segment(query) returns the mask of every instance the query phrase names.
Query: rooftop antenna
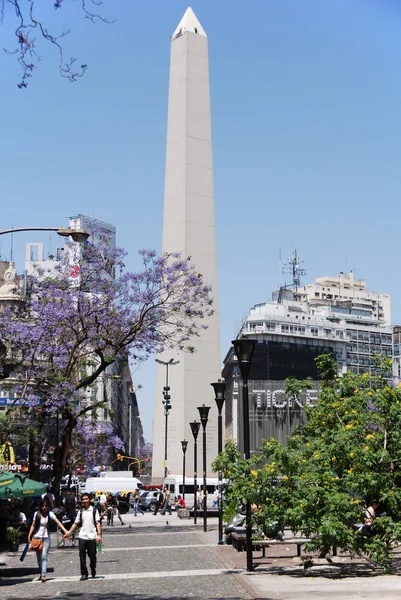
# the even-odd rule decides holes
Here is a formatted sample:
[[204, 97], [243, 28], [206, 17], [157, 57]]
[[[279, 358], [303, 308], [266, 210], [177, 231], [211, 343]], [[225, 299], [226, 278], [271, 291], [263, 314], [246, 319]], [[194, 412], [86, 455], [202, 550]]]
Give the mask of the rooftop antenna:
[[292, 275], [292, 282], [291, 286], [295, 291], [294, 297], [295, 295], [296, 297], [298, 289], [301, 285], [301, 277], [306, 275], [306, 270], [300, 266], [304, 261], [303, 256], [299, 257], [296, 249], [294, 249], [293, 254], [286, 259], [282, 272], [286, 272]]
[[[11, 240], [10, 245], [11, 243], [10, 254], [10, 260], [12, 263], [13, 259], [13, 233], [11, 233]], [[12, 227], [13, 229], [13, 224]]]
[[282, 285], [282, 276], [283, 272], [282, 259], [282, 250], [280, 247], [279, 252], [279, 282], [280, 288]]

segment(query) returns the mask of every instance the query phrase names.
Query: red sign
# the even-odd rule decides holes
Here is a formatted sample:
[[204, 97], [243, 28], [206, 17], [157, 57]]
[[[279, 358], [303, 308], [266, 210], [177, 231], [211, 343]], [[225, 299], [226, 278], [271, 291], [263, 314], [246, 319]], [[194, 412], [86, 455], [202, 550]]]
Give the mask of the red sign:
[[70, 272], [70, 277], [75, 278], [79, 277], [80, 269], [79, 265], [73, 265]]

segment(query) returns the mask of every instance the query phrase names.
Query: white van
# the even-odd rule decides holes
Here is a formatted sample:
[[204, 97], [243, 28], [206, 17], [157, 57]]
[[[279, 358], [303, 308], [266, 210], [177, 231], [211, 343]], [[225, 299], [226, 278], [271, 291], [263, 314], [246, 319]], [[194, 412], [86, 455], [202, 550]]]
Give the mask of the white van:
[[86, 479], [85, 488], [85, 493], [90, 494], [99, 491], [110, 492], [114, 494], [117, 492], [128, 491], [133, 491], [139, 487], [142, 483], [139, 479], [132, 477], [124, 477], [120, 478], [114, 477], [91, 477]]
[[[163, 488], [167, 486], [171, 493], [171, 495], [177, 498], [177, 494], [184, 498], [183, 475], [170, 475], [164, 479]], [[194, 477], [185, 477], [185, 498], [186, 506], [189, 510], [194, 506]], [[207, 504], [208, 508], [211, 508], [213, 500], [213, 496], [215, 488], [218, 487], [218, 478], [206, 478], [207, 496]], [[196, 481], [196, 487], [203, 489], [203, 475], [202, 477], [198, 475]]]

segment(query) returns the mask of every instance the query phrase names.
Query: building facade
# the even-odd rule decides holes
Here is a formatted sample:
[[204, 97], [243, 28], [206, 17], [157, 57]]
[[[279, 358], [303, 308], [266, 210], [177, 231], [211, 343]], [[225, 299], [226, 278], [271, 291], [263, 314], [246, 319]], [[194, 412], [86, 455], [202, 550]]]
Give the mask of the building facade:
[[[283, 288], [273, 293], [273, 301], [255, 305], [244, 320], [238, 337], [249, 337], [257, 340], [249, 378], [250, 401], [251, 445], [254, 452], [263, 438], [271, 436], [284, 443], [295, 426], [304, 422], [305, 416], [302, 406], [314, 403], [319, 385], [315, 358], [321, 354], [330, 353], [336, 358], [339, 374], [351, 371], [358, 373], [375, 370], [373, 356], [382, 354], [393, 358], [393, 329], [390, 324], [390, 296], [368, 291], [364, 281], [355, 280], [351, 271], [347, 276], [341, 273], [339, 277], [320, 277], [312, 284], [291, 289]], [[228, 383], [226, 398], [226, 435], [242, 442], [241, 389], [238, 364], [231, 348], [224, 362], [223, 376]], [[284, 381], [288, 376], [300, 379], [312, 377], [314, 389], [295, 401], [286, 397], [284, 391]], [[401, 337], [397, 332], [401, 328], [394, 328], [394, 335]]]

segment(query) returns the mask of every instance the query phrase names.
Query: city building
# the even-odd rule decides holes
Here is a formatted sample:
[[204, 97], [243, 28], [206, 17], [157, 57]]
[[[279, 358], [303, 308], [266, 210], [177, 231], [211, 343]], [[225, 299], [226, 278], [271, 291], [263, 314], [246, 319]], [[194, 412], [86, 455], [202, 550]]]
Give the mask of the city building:
[[[171, 45], [164, 206], [162, 252], [180, 252], [186, 257], [190, 256], [192, 262], [203, 277], [206, 284], [211, 286], [214, 300], [214, 315], [205, 323], [208, 327], [200, 336], [188, 342], [196, 348], [193, 354], [182, 352], [166, 352], [160, 356], [160, 360], [166, 362], [172, 359], [177, 363], [169, 368], [169, 384], [172, 407], [168, 419], [168, 459], [165, 465], [165, 420], [162, 391], [166, 383], [166, 367], [162, 364], [157, 364], [152, 477], [155, 482], [163, 479], [165, 470], [174, 473], [181, 473], [182, 463], [181, 440], [189, 440], [186, 458], [188, 476], [192, 476], [193, 462], [193, 439], [189, 423], [199, 419], [198, 406], [204, 403], [211, 406], [207, 428], [208, 473], [212, 474], [210, 466], [217, 453], [217, 414], [211, 382], [218, 381], [221, 369], [214, 208], [211, 124], [208, 54], [208, 37], [192, 10], [188, 8], [172, 36]], [[200, 457], [202, 452], [202, 435], [199, 435]]]
[[[358, 373], [376, 370], [371, 358], [379, 354], [393, 357], [393, 329], [390, 323], [390, 296], [369, 291], [364, 281], [355, 279], [352, 271], [348, 274], [340, 273], [339, 277], [322, 277], [305, 286], [301, 286], [298, 257], [296, 251], [291, 259], [293, 270], [293, 280], [290, 286], [282, 286], [274, 292], [272, 301], [255, 305], [244, 320], [238, 337], [249, 337], [257, 340], [249, 378], [250, 401], [251, 447], [256, 450], [262, 439], [273, 436], [283, 443], [295, 426], [305, 421], [303, 406], [307, 404], [313, 405], [319, 386], [315, 358], [321, 354], [330, 353], [336, 358], [339, 374], [351, 371]], [[231, 347], [224, 361], [223, 375], [228, 384], [226, 399], [226, 436], [242, 441], [242, 407], [239, 398], [241, 390], [237, 361]], [[302, 399], [286, 398], [284, 391], [287, 377], [305, 378], [312, 377], [314, 389], [303, 394]], [[398, 371], [400, 363], [400, 352], [398, 352]], [[400, 328], [394, 328], [398, 337]]]

